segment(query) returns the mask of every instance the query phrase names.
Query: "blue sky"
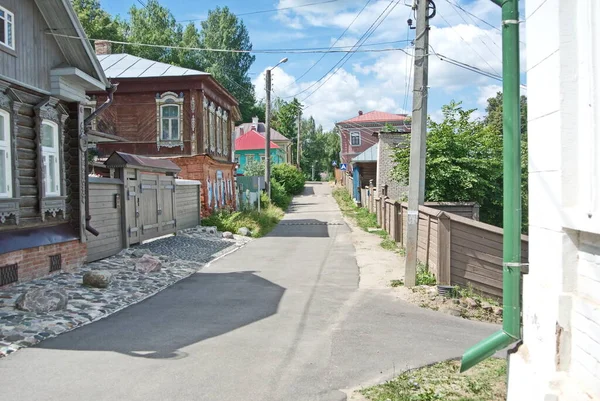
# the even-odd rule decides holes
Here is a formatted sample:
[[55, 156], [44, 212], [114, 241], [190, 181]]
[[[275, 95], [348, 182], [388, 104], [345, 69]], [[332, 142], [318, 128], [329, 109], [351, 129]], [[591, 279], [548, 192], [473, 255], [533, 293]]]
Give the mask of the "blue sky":
[[[378, 49], [393, 47], [403, 48], [409, 55], [401, 51], [354, 54], [335, 74], [326, 74], [344, 55], [340, 53], [328, 54], [314, 66], [322, 54], [257, 54], [255, 62], [250, 71], [259, 98], [264, 97], [264, 69], [274, 65], [284, 56], [290, 60], [272, 73], [274, 96], [288, 97], [297, 95], [306, 107], [305, 113], [311, 115], [326, 128], [331, 128], [334, 123], [357, 115], [358, 111], [380, 110], [397, 113], [410, 112], [412, 105], [411, 88], [407, 89], [412, 62], [410, 42], [376, 45], [368, 44], [407, 40], [414, 39], [414, 30], [408, 31], [406, 21], [409, 17], [415, 19], [408, 4], [413, 0], [400, 0], [362, 48]], [[347, 27], [349, 29], [335, 46], [352, 46], [391, 2], [387, 0], [342, 0], [338, 0], [326, 4], [241, 16], [249, 31], [254, 49], [274, 49], [330, 47]], [[437, 16], [431, 20], [430, 44], [436, 52], [494, 74], [501, 75], [501, 32], [462, 11], [451, 3], [457, 4], [495, 27], [500, 27], [500, 9], [489, 0], [437, 0]], [[463, 101], [465, 107], [480, 109], [475, 116], [483, 115], [486, 99], [500, 89], [500, 82], [449, 64], [432, 55], [430, 59], [429, 115], [439, 120], [441, 106], [453, 99]], [[324, 0], [227, 0], [223, 2], [188, 0], [160, 0], [161, 4], [169, 8], [178, 21], [205, 18], [209, 10], [217, 6], [227, 6], [236, 14], [298, 6]], [[127, 18], [127, 12], [132, 5], [141, 6], [137, 0], [101, 0], [102, 6], [109, 12]], [[324, 76], [327, 82], [313, 94], [318, 85], [308, 88]], [[525, 71], [525, 60], [522, 56], [522, 71]], [[522, 55], [525, 48], [523, 34]]]

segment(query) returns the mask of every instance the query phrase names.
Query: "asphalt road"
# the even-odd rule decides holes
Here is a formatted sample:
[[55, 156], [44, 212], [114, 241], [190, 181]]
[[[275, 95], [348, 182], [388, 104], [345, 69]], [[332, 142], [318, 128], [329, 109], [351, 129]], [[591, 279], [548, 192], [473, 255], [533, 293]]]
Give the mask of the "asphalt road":
[[419, 308], [396, 299], [386, 290], [363, 290], [358, 288], [359, 274], [350, 239], [350, 230], [344, 223], [327, 184], [308, 184], [303, 196], [297, 197], [283, 221], [271, 234], [220, 260], [198, 273], [151, 298], [98, 322], [43, 342], [38, 346], [20, 351], [0, 361], [0, 399], [9, 401], [42, 400], [87, 400], [128, 401], [209, 400], [220, 401], [345, 400], [343, 389], [384, 380], [401, 370], [461, 355], [466, 348], [495, 331], [495, 326], [465, 320]]

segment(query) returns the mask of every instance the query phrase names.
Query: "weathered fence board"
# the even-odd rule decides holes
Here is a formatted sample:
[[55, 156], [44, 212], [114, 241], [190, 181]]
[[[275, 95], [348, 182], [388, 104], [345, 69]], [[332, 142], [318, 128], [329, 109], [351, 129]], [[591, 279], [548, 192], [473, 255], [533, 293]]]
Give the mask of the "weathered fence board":
[[121, 180], [106, 178], [90, 178], [89, 188], [90, 194], [90, 213], [91, 217], [90, 224], [101, 233], [97, 236], [89, 235], [87, 243], [87, 261], [90, 262], [104, 258], [118, 253], [123, 247], [123, 238], [121, 225], [123, 224], [122, 213], [122, 203], [120, 198], [117, 202], [117, 197], [121, 197], [123, 184]]
[[200, 181], [182, 180], [176, 180], [176, 193], [177, 215], [177, 228], [180, 229], [191, 228], [200, 224]]

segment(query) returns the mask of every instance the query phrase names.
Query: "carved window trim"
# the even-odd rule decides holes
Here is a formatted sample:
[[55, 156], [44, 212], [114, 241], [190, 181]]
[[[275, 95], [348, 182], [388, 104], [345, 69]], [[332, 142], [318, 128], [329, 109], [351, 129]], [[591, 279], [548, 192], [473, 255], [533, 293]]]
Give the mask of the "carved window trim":
[[229, 161], [231, 157], [230, 136], [231, 138], [230, 130], [229, 115], [227, 111], [223, 110], [222, 130], [223, 140], [223, 150], [224, 148], [223, 155], [226, 156]]
[[10, 157], [9, 166], [11, 170], [10, 178], [12, 187], [11, 196], [0, 198], [0, 224], [5, 224], [7, 220], [10, 216], [14, 216], [15, 224], [18, 225], [20, 217], [20, 188], [18, 176], [18, 163], [17, 142], [18, 120], [18, 114], [22, 103], [15, 101], [6, 93], [0, 90], [0, 109], [8, 115], [9, 124], [8, 129], [9, 144], [11, 153]]
[[209, 150], [209, 114], [208, 112], [209, 102], [206, 97], [204, 97], [203, 102], [203, 133], [202, 131], [203, 139], [203, 152], [208, 154]]
[[197, 154], [197, 150], [196, 129], [196, 100], [194, 95], [192, 95], [191, 98], [190, 111], [191, 109], [191, 154], [193, 155]]
[[[182, 91], [179, 95], [171, 91], [160, 94], [156, 93], [156, 112], [157, 134], [156, 138], [158, 151], [162, 147], [172, 148], [173, 147], [180, 147], [182, 151], [184, 147], [183, 138], [183, 112], [184, 96]], [[164, 106], [178, 106], [178, 127], [179, 135], [177, 139], [172, 139], [166, 140], [162, 139], [162, 110]]]
[[215, 102], [211, 102], [209, 106], [209, 123], [210, 139], [209, 146], [211, 155], [212, 154], [214, 154], [216, 149], [216, 109], [214, 103]]
[[[83, 117], [84, 121], [88, 116], [95, 112], [97, 106], [97, 102], [95, 98], [91, 98], [87, 95], [85, 100], [81, 102]], [[91, 122], [91, 129], [93, 130], [97, 130], [97, 118], [94, 118]], [[89, 110], [88, 114], [85, 110]]]
[[[46, 217], [46, 213], [50, 213], [53, 217], [60, 213], [63, 219], [66, 219], [66, 169], [64, 157], [65, 151], [64, 147], [65, 141], [65, 123], [68, 117], [68, 113], [60, 104], [58, 99], [53, 97], [49, 97], [35, 106], [35, 123], [37, 135], [37, 145], [38, 161], [37, 165], [38, 177], [38, 191], [40, 207], [41, 220], [45, 221]], [[47, 179], [43, 162], [44, 158], [43, 141], [44, 137], [43, 124], [48, 123], [56, 124], [58, 141], [59, 189], [58, 194], [46, 194], [46, 181]]]
[[217, 150], [217, 154], [221, 156], [223, 148], [222, 143], [222, 111], [221, 107], [218, 107], [216, 113], [216, 135], [217, 141], [216, 146]]

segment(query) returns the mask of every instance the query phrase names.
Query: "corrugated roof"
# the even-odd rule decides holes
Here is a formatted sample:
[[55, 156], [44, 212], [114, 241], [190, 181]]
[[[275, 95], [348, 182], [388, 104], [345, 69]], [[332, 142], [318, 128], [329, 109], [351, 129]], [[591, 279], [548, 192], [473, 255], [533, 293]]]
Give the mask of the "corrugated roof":
[[338, 123], [345, 123], [368, 122], [383, 122], [404, 121], [409, 117], [407, 115], [399, 114], [394, 114], [385, 112], [377, 111], [371, 111], [344, 121]]
[[[243, 123], [235, 128], [235, 138], [239, 138], [242, 134], [240, 134], [240, 128], [242, 128], [244, 133], [245, 133], [251, 130], [254, 124], [252, 123]], [[271, 140], [278, 141], [286, 141], [290, 142], [290, 139], [285, 136], [272, 128], [270, 128], [271, 134]], [[263, 122], [259, 122], [255, 130], [257, 132], [261, 135], [264, 136], [266, 132], [266, 127]]]
[[[246, 133], [235, 140], [235, 150], [255, 150], [264, 149], [266, 141], [264, 137], [260, 134], [254, 130], [251, 130]], [[278, 145], [271, 141], [269, 147], [277, 149], [280, 147]]]
[[377, 162], [378, 154], [378, 145], [376, 142], [376, 144], [372, 146], [354, 158], [353, 157], [352, 162]]
[[123, 53], [121, 54], [97, 55], [106, 76], [110, 78], [136, 78], [177, 76], [211, 75], [208, 73], [186, 68], [179, 67], [172, 65], [147, 59]]

